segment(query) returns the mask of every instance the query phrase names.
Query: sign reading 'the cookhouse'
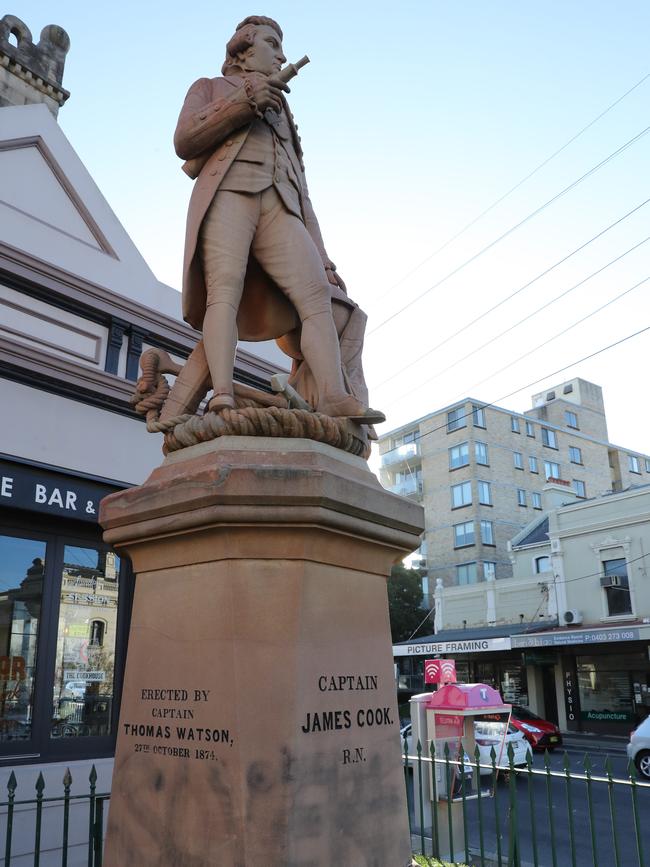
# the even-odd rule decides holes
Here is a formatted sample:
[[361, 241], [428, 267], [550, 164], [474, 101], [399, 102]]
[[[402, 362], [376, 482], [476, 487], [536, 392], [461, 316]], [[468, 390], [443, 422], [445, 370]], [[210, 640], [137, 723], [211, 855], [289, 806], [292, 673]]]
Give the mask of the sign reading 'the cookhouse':
[[96, 523], [100, 500], [117, 489], [107, 484], [64, 475], [54, 471], [0, 460], [0, 506], [11, 507]]

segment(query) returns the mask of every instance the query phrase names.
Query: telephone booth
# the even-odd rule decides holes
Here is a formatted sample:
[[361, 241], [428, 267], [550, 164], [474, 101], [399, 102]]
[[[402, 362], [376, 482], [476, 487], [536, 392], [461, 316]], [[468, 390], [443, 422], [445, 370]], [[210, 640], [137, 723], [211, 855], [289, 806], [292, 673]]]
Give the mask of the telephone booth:
[[[481, 728], [487, 724], [491, 728], [497, 761], [502, 758], [511, 709], [511, 705], [504, 703], [498, 691], [485, 684], [447, 684], [431, 694], [426, 703], [427, 738], [434, 743], [436, 757], [443, 760], [447, 747], [451, 761], [458, 761], [462, 751], [465, 762], [475, 765], [475, 751], [477, 744], [477, 728], [479, 732], [478, 744], [482, 741]], [[445, 765], [436, 762], [437, 798], [449, 800]], [[480, 780], [474, 778], [470, 794], [465, 785], [465, 798], [469, 795], [475, 797]], [[454, 764], [455, 775], [452, 779], [451, 801], [456, 799], [454, 784], [460, 769]]]
[[[449, 810], [455, 843], [464, 840], [462, 801], [476, 798], [481, 781], [475, 766], [475, 748], [487, 745], [486, 755], [481, 757], [481, 764], [489, 764], [489, 751], [494, 747], [498, 762], [504, 753], [504, 747], [512, 705], [504, 703], [498, 691], [485, 684], [454, 684], [442, 685], [437, 691], [414, 696], [411, 700], [411, 715], [414, 753], [418, 739], [422, 747], [422, 757], [429, 757], [431, 741], [434, 745], [436, 762], [428, 765], [429, 773], [422, 775], [422, 791], [414, 775], [414, 797], [415, 817], [424, 816], [425, 828], [432, 827], [431, 804], [435, 793], [437, 801], [440, 857], [449, 857]], [[463, 775], [458, 764], [462, 753], [464, 764]], [[490, 732], [490, 737], [485, 739], [482, 732], [486, 726]], [[449, 755], [449, 765], [444, 761], [447, 748]], [[482, 790], [480, 794], [492, 794]]]

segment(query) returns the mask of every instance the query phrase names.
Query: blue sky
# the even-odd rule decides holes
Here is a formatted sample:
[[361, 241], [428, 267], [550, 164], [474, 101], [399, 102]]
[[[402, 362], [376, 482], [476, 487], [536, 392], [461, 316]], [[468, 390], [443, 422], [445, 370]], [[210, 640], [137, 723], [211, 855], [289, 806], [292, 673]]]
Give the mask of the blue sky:
[[[577, 374], [603, 385], [612, 441], [650, 453], [644, 390], [650, 331], [563, 373], [552, 372], [650, 324], [647, 283], [500, 374], [494, 373], [649, 275], [650, 203], [513, 299], [421, 361], [415, 360], [649, 197], [650, 134], [645, 136], [467, 266], [465, 262], [649, 125], [650, 78], [639, 86], [565, 150], [439, 254], [432, 253], [649, 73], [650, 5], [646, 2], [439, 2], [275, 3], [260, 9], [241, 3], [196, 2], [185, 7], [167, 2], [111, 3], [109, 7], [61, 0], [56, 4], [24, 0], [9, 12], [20, 15], [36, 37], [46, 23], [60, 23], [72, 38], [64, 82], [73, 95], [59, 115], [61, 126], [157, 276], [172, 286], [179, 286], [185, 213], [191, 189], [170, 144], [185, 91], [197, 77], [219, 75], [225, 44], [238, 20], [255, 11], [277, 17], [285, 31], [284, 50], [291, 61], [307, 53], [312, 61], [293, 84], [290, 101], [302, 135], [311, 194], [328, 249], [354, 297], [370, 315], [365, 366], [374, 404], [390, 416], [386, 430], [468, 395], [520, 410], [528, 408], [531, 394]], [[640, 242], [639, 248], [499, 340], [496, 335]], [[441, 285], [383, 326], [385, 319], [439, 281]], [[492, 342], [464, 362], [463, 356], [492, 338]], [[409, 362], [410, 369], [385, 382]]]

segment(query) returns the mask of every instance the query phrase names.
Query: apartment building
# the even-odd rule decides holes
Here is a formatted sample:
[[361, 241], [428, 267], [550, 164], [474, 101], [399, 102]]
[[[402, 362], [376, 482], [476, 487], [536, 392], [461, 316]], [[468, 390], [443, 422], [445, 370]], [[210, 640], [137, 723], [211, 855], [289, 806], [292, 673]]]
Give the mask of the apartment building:
[[444, 587], [461, 586], [505, 578], [513, 574], [506, 544], [543, 508], [542, 491], [549, 480], [559, 480], [579, 498], [588, 498], [650, 480], [650, 457], [609, 443], [602, 388], [577, 377], [532, 397], [532, 408], [523, 414], [468, 398], [440, 409], [380, 437], [380, 480], [390, 491], [418, 499], [425, 507], [426, 533], [415, 564], [424, 570], [425, 604], [432, 605], [435, 584], [439, 579]]

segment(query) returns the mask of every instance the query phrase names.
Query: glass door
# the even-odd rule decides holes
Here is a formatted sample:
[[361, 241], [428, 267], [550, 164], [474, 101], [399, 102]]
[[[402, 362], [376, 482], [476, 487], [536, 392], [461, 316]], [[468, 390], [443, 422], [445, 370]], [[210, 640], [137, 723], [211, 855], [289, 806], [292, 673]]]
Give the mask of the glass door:
[[52, 720], [50, 734], [52, 738], [104, 737], [112, 734], [112, 710], [116, 683], [115, 675], [117, 642], [120, 559], [102, 546], [64, 544], [61, 571], [60, 599], [54, 669]]
[[112, 754], [126, 648], [131, 581], [126, 594], [120, 572], [124, 565], [108, 547], [90, 534], [76, 538], [54, 534], [44, 535], [3, 527], [0, 531], [0, 760], [13, 761], [38, 758], [42, 761], [104, 756]]
[[44, 609], [45, 571], [52, 547], [45, 538], [32, 538], [24, 536], [0, 534], [0, 753], [18, 753], [29, 749], [35, 735], [35, 715], [37, 676], [37, 668], [40, 664], [42, 637], [42, 613]]

